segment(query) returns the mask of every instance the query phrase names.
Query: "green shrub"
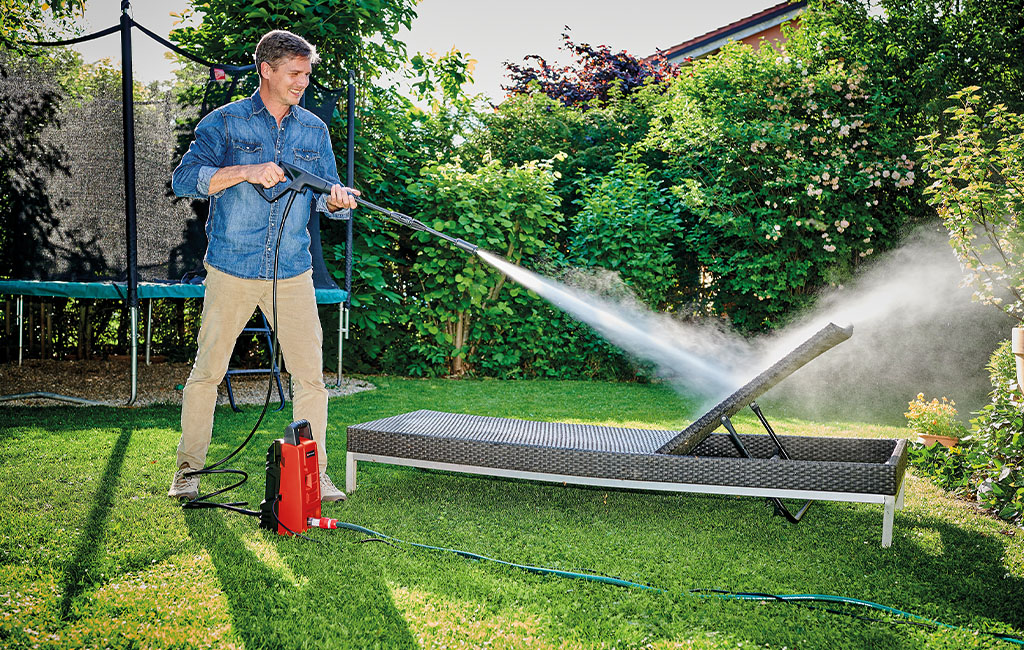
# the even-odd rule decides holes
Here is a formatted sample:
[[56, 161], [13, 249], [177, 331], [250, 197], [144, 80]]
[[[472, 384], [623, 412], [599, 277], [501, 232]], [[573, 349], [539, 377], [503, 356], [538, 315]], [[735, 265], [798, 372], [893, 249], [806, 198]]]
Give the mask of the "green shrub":
[[1024, 210], [1024, 196], [1020, 193], [1024, 182], [1024, 115], [1008, 112], [1002, 104], [983, 112], [978, 87], [971, 86], [952, 96], [960, 105], [946, 110], [956, 131], [945, 137], [938, 130], [921, 139], [921, 150], [929, 166], [929, 176], [934, 181], [927, 189], [930, 199], [949, 232], [951, 244], [979, 301], [996, 306], [1017, 319], [1024, 318], [1024, 227], [1020, 216]]
[[894, 244], [911, 213], [907, 204], [916, 175], [912, 138], [889, 127], [887, 98], [877, 91], [866, 67], [778, 52], [767, 46], [758, 50], [739, 44], [726, 47], [721, 54], [696, 63], [672, 84], [660, 105], [644, 147], [666, 156], [666, 177], [683, 207], [683, 243], [699, 267], [693, 274], [702, 279], [698, 301], [746, 331], [777, 326], [809, 301], [820, 287], [844, 278], [864, 259]]
[[958, 446], [948, 450], [935, 443], [930, 449], [916, 443], [911, 447], [910, 464], [943, 488], [973, 498], [1000, 517], [1020, 524], [1024, 515], [1024, 397], [1016, 383], [1015, 364], [1009, 341], [1004, 341], [993, 354], [988, 365], [993, 388], [990, 403], [981, 409], [972, 421], [972, 431]]
[[[545, 247], [545, 240], [560, 230], [561, 215], [557, 211], [558, 199], [551, 190], [556, 176], [550, 161], [508, 166], [494, 159], [470, 173], [458, 162], [427, 167], [409, 188], [419, 205], [419, 218], [435, 229], [467, 240], [516, 263], [539, 254]], [[493, 337], [482, 325], [512, 314], [514, 303], [532, 300], [520, 286], [508, 283], [505, 277], [477, 257], [439, 243], [433, 235], [418, 231], [413, 237], [416, 254], [408, 275], [409, 291], [405, 301], [410, 329], [417, 339], [411, 350], [417, 358], [408, 369], [409, 374], [426, 375], [442, 370], [459, 376], [471, 369], [481, 342]], [[509, 344], [505, 348], [511, 360], [519, 351]], [[481, 317], [491, 317], [482, 323]]]
[[568, 257], [570, 265], [580, 268], [600, 267], [618, 273], [623, 282], [632, 288], [644, 302], [653, 308], [661, 308], [677, 280], [673, 249], [678, 238], [679, 221], [676, 204], [668, 193], [659, 187], [650, 170], [634, 156], [622, 155], [611, 172], [600, 176], [587, 176], [580, 181], [581, 197], [575, 202], [581, 207], [572, 225], [568, 246]]
[[979, 502], [1003, 518], [1020, 523], [1024, 512], [1024, 397], [1016, 383], [1015, 362], [1009, 341], [1004, 341], [993, 355], [988, 366], [993, 388], [990, 403], [983, 407], [972, 422], [971, 453], [975, 468], [974, 480]]

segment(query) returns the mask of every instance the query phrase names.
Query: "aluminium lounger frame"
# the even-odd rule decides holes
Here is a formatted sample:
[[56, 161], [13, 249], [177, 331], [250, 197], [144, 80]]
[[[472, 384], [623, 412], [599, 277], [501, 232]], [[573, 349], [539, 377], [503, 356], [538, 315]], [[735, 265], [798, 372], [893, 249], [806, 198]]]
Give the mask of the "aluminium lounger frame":
[[[806, 505], [793, 515], [778, 500], [791, 499], [876, 503], [884, 505], [882, 546], [891, 546], [895, 510], [902, 507], [907, 450], [906, 440], [858, 439], [776, 435], [753, 399], [814, 357], [850, 336], [850, 331], [830, 325], [681, 432], [530, 421], [428, 411], [417, 411], [348, 427], [346, 489], [355, 492], [358, 462], [375, 462], [488, 476], [604, 487], [770, 498], [779, 513], [797, 522], [806, 510]], [[768, 434], [738, 434], [729, 417], [750, 405]], [[723, 424], [729, 433], [712, 433]]]

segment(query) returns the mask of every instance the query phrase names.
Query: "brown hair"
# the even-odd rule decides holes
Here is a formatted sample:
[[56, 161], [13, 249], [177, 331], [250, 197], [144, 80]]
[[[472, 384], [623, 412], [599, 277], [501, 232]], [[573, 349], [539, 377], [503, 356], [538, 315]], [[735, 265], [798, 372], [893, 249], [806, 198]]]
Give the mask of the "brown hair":
[[257, 72], [261, 75], [261, 64], [266, 61], [272, 68], [276, 68], [283, 59], [295, 57], [309, 58], [311, 65], [320, 62], [316, 47], [301, 37], [285, 30], [273, 30], [264, 35], [260, 40], [256, 48], [254, 59], [257, 67]]

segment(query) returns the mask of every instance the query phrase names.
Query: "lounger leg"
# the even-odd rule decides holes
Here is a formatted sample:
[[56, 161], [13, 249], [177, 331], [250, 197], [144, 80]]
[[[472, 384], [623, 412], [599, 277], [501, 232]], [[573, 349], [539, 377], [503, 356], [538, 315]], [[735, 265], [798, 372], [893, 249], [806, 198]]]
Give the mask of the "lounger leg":
[[896, 498], [895, 509], [900, 510], [904, 507], [904, 500], [906, 481], [902, 482]]
[[346, 492], [350, 494], [355, 491], [357, 486], [356, 481], [357, 462], [352, 453], [346, 453]]
[[886, 548], [891, 546], [894, 520], [894, 514], [896, 507], [896, 497], [885, 497], [884, 506], [884, 514], [882, 540], [882, 547]]

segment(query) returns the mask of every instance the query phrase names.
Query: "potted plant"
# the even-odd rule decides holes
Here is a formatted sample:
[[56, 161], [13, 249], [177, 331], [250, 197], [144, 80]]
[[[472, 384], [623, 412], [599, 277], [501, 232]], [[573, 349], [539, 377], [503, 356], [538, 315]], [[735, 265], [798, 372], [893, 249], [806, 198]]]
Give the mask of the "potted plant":
[[905, 415], [908, 420], [908, 427], [917, 434], [917, 441], [930, 447], [938, 443], [948, 448], [956, 445], [967, 429], [957, 419], [957, 412], [954, 402], [942, 396], [941, 401], [935, 397], [929, 401], [925, 400], [923, 393], [918, 393], [915, 399], [908, 403], [909, 408]]

